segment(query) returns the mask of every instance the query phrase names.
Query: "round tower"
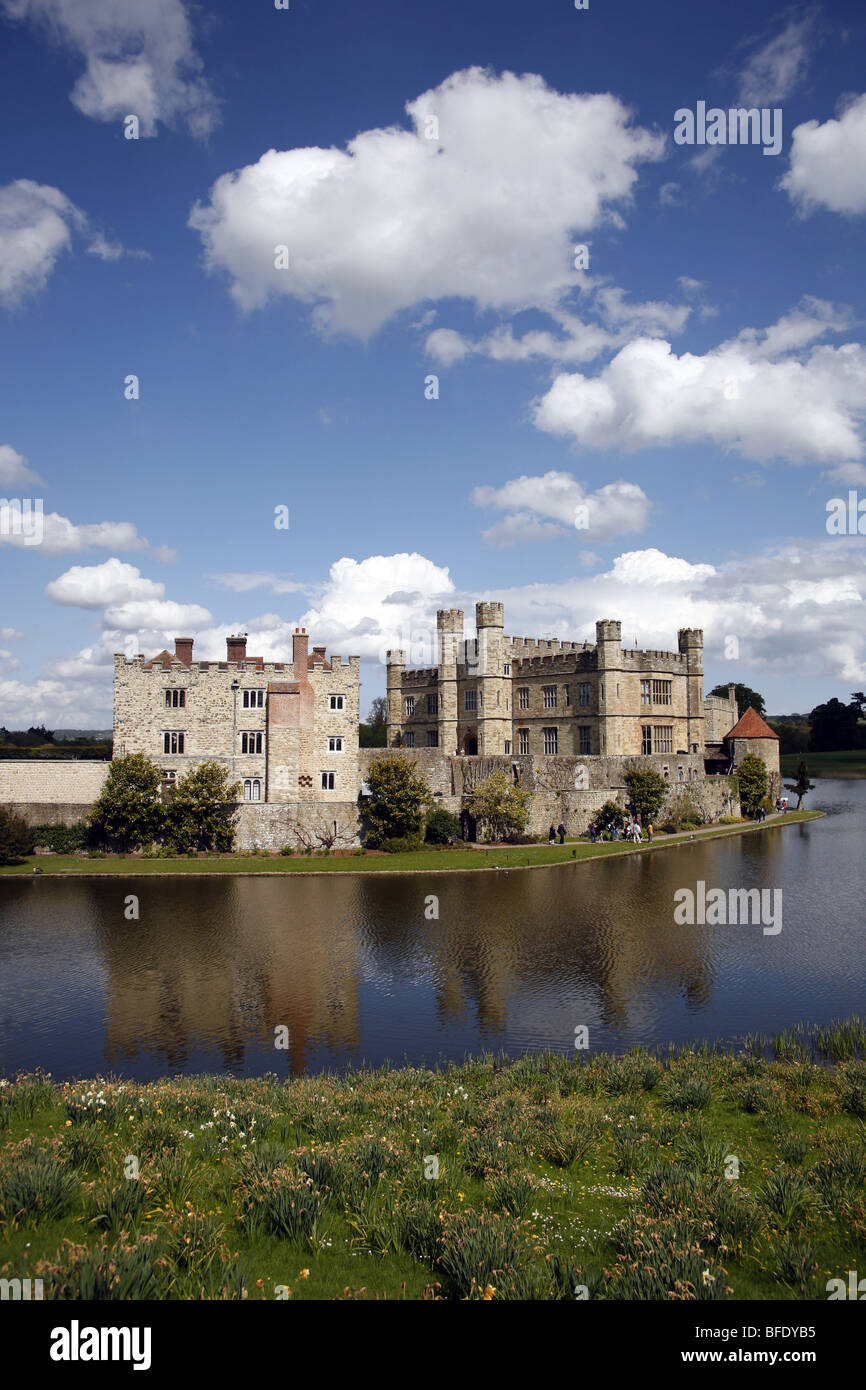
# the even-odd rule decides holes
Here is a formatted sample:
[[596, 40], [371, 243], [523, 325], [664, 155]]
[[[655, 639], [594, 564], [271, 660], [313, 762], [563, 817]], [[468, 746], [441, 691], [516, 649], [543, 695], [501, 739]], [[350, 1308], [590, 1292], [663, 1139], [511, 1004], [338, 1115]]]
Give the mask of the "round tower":
[[511, 739], [511, 713], [507, 703], [512, 682], [503, 674], [506, 655], [504, 636], [504, 606], [501, 602], [485, 601], [476, 604], [476, 625], [478, 637], [477, 687], [478, 691], [478, 755], [483, 756], [502, 756], [505, 752], [505, 742]]

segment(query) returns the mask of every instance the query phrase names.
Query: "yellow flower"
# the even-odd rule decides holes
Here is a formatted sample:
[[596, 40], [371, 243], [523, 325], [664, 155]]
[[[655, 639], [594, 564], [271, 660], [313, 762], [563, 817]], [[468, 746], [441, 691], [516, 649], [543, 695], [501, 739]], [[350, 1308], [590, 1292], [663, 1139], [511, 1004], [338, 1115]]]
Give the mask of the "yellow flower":
[[482, 1296], [482, 1301], [491, 1301], [495, 1292], [494, 1287], [488, 1284], [485, 1288], [484, 1292]]
[[309, 1269], [304, 1269], [300, 1271], [300, 1272], [298, 1277], [302, 1279], [307, 1279], [310, 1273]]

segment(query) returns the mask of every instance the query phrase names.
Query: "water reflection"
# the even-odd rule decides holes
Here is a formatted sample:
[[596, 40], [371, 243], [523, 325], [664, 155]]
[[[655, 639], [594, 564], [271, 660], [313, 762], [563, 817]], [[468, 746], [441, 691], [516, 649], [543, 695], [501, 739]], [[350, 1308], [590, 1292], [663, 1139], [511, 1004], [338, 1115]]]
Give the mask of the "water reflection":
[[[570, 1049], [577, 1025], [588, 1025], [592, 1048], [732, 1035], [862, 1009], [866, 968], [863, 931], [862, 817], [866, 807], [866, 782], [824, 782], [815, 801], [832, 812], [828, 820], [638, 856], [538, 871], [409, 876], [0, 881], [0, 1065], [5, 1070], [42, 1065], [59, 1077], [110, 1069], [139, 1078], [195, 1070], [292, 1071], [394, 1058], [419, 1062], [493, 1047]], [[702, 879], [708, 887], [783, 888], [783, 931], [765, 936], [760, 925], [688, 926], [674, 923], [674, 893]], [[140, 897], [140, 921], [125, 921], [123, 901], [132, 890]], [[274, 1049], [275, 1028], [289, 1028], [289, 1052]], [[439, 920], [424, 917], [427, 895], [439, 896]]]

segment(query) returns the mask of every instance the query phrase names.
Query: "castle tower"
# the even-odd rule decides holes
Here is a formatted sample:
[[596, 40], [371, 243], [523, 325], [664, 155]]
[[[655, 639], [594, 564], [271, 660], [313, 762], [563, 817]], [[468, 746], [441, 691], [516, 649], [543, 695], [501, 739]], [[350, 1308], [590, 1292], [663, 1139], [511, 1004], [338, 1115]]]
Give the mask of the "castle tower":
[[458, 609], [437, 611], [438, 721], [438, 742], [440, 751], [450, 756], [457, 753], [458, 698], [457, 671], [458, 655], [463, 642], [464, 612]]
[[686, 669], [688, 740], [687, 752], [703, 750], [705, 742], [703, 700], [703, 631], [699, 629], [679, 629], [678, 634], [678, 650], [686, 659]]
[[476, 606], [476, 624], [478, 639], [477, 683], [478, 695], [478, 756], [502, 756], [505, 752], [505, 741], [511, 739], [512, 715], [508, 704], [512, 681], [503, 674], [506, 655], [504, 636], [504, 605], [499, 602], [478, 602]]
[[405, 668], [405, 653], [401, 650], [388, 650], [386, 654], [387, 689], [387, 743], [389, 747], [401, 746], [403, 737], [403, 680]]
[[596, 636], [598, 683], [599, 729], [600, 749], [604, 754], [613, 755], [629, 751], [626, 742], [626, 735], [618, 691], [619, 677], [622, 669], [621, 622], [617, 620], [605, 619], [596, 622]]

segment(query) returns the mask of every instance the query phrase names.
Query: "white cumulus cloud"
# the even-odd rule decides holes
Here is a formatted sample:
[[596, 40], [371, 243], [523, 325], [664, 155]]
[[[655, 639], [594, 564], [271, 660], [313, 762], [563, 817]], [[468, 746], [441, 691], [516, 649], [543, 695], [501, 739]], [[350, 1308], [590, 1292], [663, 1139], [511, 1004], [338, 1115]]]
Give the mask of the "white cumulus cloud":
[[616, 535], [642, 530], [648, 521], [650, 502], [640, 485], [620, 480], [605, 485], [590, 493], [568, 472], [552, 470], [541, 476], [522, 475], [497, 488], [485, 485], [476, 487], [470, 496], [477, 506], [500, 509], [511, 514], [482, 534], [489, 543], [502, 546], [521, 540], [542, 540], [554, 535], [566, 535], [570, 528], [579, 540], [593, 542], [606, 540]]
[[861, 94], [849, 102], [838, 117], [822, 123], [812, 120], [796, 127], [792, 133], [790, 165], [780, 184], [804, 214], [819, 208], [850, 215], [866, 213], [866, 94]]
[[702, 355], [687, 353], [677, 356], [668, 341], [639, 337], [620, 350], [594, 378], [580, 373], [560, 373], [534, 408], [533, 419], [539, 430], [573, 439], [582, 446], [628, 449], [707, 441], [759, 461], [779, 457], [794, 461], [851, 462], [862, 454], [861, 422], [866, 411], [866, 350], [854, 341], [838, 347], [815, 344], [814, 340], [843, 326], [844, 319], [818, 301], [808, 301], [803, 308], [765, 331], [748, 330]]
[[135, 601], [150, 601], [162, 599], [165, 589], [164, 584], [146, 579], [135, 566], [111, 557], [102, 564], [93, 566], [74, 566], [46, 586], [46, 593], [53, 601], [61, 604], [96, 609], [109, 605], [126, 604]]
[[[222, 176], [212, 188], [209, 202], [195, 206], [189, 224], [202, 234], [207, 268], [228, 274], [234, 299], [244, 311], [263, 306], [270, 298], [286, 295], [314, 307], [315, 325], [367, 338], [400, 309], [449, 296], [463, 297], [481, 307], [501, 309], [553, 304], [575, 285], [571, 238], [615, 217], [632, 193], [640, 163], [663, 156], [664, 137], [631, 124], [628, 109], [613, 95], [560, 95], [536, 75], [494, 74], [476, 67], [455, 73], [405, 106], [413, 127], [361, 131], [344, 150], [317, 148], [267, 151], [256, 163]], [[276, 268], [278, 246], [289, 247], [289, 268]], [[438, 138], [427, 138], [431, 116], [438, 122]]]

